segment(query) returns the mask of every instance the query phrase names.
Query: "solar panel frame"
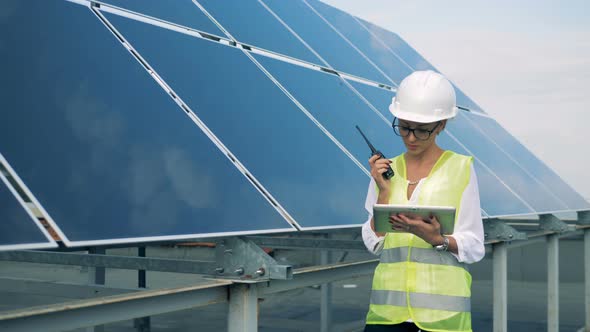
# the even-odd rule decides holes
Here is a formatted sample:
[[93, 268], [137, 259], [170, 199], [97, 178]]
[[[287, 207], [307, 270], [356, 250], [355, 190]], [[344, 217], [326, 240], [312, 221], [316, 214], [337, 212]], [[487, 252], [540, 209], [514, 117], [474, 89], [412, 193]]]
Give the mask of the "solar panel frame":
[[[174, 5], [170, 6], [165, 2], [158, 0], [126, 1], [124, 0], [102, 0], [93, 2], [92, 6], [100, 8], [104, 11], [126, 12], [147, 18], [148, 19], [159, 21], [202, 32], [214, 36], [220, 36], [225, 34], [223, 30], [208, 17], [206, 13], [194, 2], [190, 0], [174, 0]], [[165, 3], [167, 4], [156, 9], [151, 7]], [[146, 6], [146, 2], [148, 6], [146, 10], [140, 10], [139, 6]], [[179, 4], [183, 6], [182, 10], [178, 10]], [[162, 9], [167, 10], [162, 17]], [[195, 12], [193, 14], [187, 13], [189, 11]], [[177, 16], [180, 11], [180, 17]]]
[[[59, 247], [57, 243], [29, 208], [27, 204], [11, 184], [3, 173], [4, 172], [0, 171], [0, 187], [3, 186], [10, 192], [40, 233], [46, 240], [46, 242], [33, 242], [13, 244], [6, 245], [0, 244], [0, 251], [32, 249], [50, 249]], [[5, 167], [7, 171], [31, 201], [40, 209], [43, 209], [36, 201], [34, 196], [26, 186], [2, 154], [0, 152], [0, 164]], [[26, 222], [24, 219], [22, 222]]]

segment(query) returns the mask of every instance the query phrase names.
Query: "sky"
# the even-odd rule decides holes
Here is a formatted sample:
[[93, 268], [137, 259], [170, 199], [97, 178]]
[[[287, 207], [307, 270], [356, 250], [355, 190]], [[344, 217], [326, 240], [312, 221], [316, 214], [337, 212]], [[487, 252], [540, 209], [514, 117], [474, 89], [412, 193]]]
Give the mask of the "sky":
[[588, 200], [590, 200], [590, 110], [590, 7], [590, 1], [584, 0], [565, 1], [529, 0], [509, 1], [459, 0], [453, 1], [421, 0], [321, 0], [326, 3], [385, 28], [398, 34], [501, 124]]

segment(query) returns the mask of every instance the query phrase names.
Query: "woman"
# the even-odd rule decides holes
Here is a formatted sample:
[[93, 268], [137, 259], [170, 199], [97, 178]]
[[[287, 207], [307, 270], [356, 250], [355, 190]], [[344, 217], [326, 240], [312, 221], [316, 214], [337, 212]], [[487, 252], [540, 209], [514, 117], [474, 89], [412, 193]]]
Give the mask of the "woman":
[[[395, 133], [402, 138], [407, 149], [405, 153], [389, 160], [374, 156], [369, 159], [372, 177], [365, 205], [370, 217], [363, 227], [363, 239], [368, 250], [382, 257], [374, 275], [370, 305], [365, 328], [365, 332], [388, 331], [471, 331], [470, 295], [471, 277], [465, 265], [481, 260], [485, 254], [483, 229], [477, 181], [472, 163], [472, 158], [441, 149], [436, 142], [436, 138], [445, 128], [447, 121], [457, 115], [456, 99], [453, 87], [443, 76], [432, 71], [417, 71], [405, 78], [400, 85], [389, 109], [394, 116], [393, 128]], [[391, 233], [376, 233], [372, 216], [373, 205], [378, 203], [438, 206], [454, 206], [456, 211], [453, 235], [442, 235], [439, 224], [435, 217], [425, 220], [413, 218], [402, 214], [391, 216], [390, 221], [393, 230], [402, 231]], [[387, 181], [382, 175], [390, 166], [396, 175]]]

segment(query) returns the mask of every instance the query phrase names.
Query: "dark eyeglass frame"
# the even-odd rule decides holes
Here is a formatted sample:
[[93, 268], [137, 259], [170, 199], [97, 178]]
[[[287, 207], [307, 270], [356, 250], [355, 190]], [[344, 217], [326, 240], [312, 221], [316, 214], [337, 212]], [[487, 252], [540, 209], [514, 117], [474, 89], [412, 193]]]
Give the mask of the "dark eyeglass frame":
[[[426, 129], [413, 128], [413, 129], [405, 126], [397, 125], [395, 123], [397, 119], [395, 117], [392, 123], [392, 127], [395, 134], [401, 137], [407, 137], [412, 133], [416, 139], [421, 140], [428, 140], [431, 136], [434, 131], [438, 128], [442, 121], [438, 121], [436, 125], [430, 130]], [[415, 131], [417, 130], [423, 131], [429, 134], [429, 135], [425, 138], [418, 137]], [[402, 135], [400, 129], [400, 128], [404, 128], [403, 129], [408, 131], [407, 135]]]

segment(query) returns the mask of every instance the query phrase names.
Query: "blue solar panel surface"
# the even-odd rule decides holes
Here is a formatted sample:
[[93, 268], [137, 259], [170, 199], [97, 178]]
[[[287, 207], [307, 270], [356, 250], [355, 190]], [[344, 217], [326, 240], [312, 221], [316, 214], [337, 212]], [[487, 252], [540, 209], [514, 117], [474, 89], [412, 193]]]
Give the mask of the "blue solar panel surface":
[[547, 187], [533, 178], [530, 172], [520, 167], [514, 160], [518, 160], [518, 156], [513, 156], [506, 153], [496, 144], [470, 123], [462, 111], [456, 118], [448, 122], [447, 128], [469, 151], [486, 165], [492, 169], [496, 175], [537, 212], [549, 212], [567, 210], [567, 206]]
[[211, 233], [290, 230], [289, 224], [232, 164], [229, 160], [180, 109], [94, 15], [85, 7], [66, 2], [49, 2], [39, 0], [21, 8], [2, 22], [10, 27], [4, 35], [11, 47], [4, 54], [0, 67], [6, 80], [12, 82], [11, 89], [0, 89], [0, 108], [7, 110], [19, 110], [11, 113], [10, 121], [0, 121], [0, 149], [71, 242], [75, 244], [102, 240], [124, 242], [147, 240], [184, 238]]
[[351, 86], [356, 90], [376, 109], [391, 123], [393, 120], [393, 116], [389, 110], [389, 105], [392, 99], [395, 95], [395, 92], [353, 81], [348, 81]]
[[[403, 59], [403, 61], [415, 70], [425, 70], [429, 69], [437, 71], [432, 65], [417, 52], [406, 42], [396, 34], [366, 21], [359, 19], [359, 20], [371, 34], [382, 41], [395, 53]], [[477, 112], [485, 113], [479, 106], [460, 89], [455, 85], [454, 85], [457, 97], [457, 104]], [[454, 52], [451, 49], [450, 52]]]
[[369, 177], [325, 135], [242, 51], [134, 21], [113, 15], [106, 16], [175, 91], [284, 207], [302, 227], [310, 227], [361, 224], [366, 218], [363, 203]]
[[392, 84], [389, 80], [373, 66], [358, 52], [331, 28], [302, 1], [263, 0], [266, 4], [288, 25], [325, 60], [334, 68], [341, 71], [368, 79], [387, 84]]
[[37, 220], [33, 216], [28, 213], [7, 186], [3, 175], [0, 175], [0, 246], [0, 250], [23, 249], [48, 248], [56, 247], [56, 244], [45, 235], [41, 230]]
[[490, 118], [481, 116], [467, 116], [468, 120], [487, 135], [512, 156], [515, 157], [516, 162], [526, 170], [541, 183], [558, 197], [569, 209], [576, 210], [585, 210], [590, 209], [590, 203], [588, 202], [565, 182], [551, 169], [534, 155], [496, 121]]
[[290, 56], [298, 59], [318, 64], [322, 62], [278, 20], [267, 10], [261, 2], [254, 0], [199, 0], [199, 2], [237, 41]]
[[318, 71], [305, 68], [262, 56], [255, 57], [334, 137], [366, 168], [368, 168], [368, 159], [371, 155], [370, 149], [354, 126], [358, 125], [377, 148], [387, 156], [397, 155], [403, 150], [403, 146], [399, 140], [394, 140], [395, 136], [389, 123], [384, 120], [374, 111], [345, 84], [341, 78]]
[[162, 20], [192, 28], [218, 36], [224, 36], [223, 32], [190, 0], [170, 0], [166, 1], [156, 0], [100, 0], [102, 2], [150, 16]]
[[383, 71], [397, 86], [407, 76], [413, 72], [412, 68], [401, 60], [396, 54], [385, 46], [384, 42], [381, 41], [364, 28], [349, 14], [316, 0], [305, 0], [323, 17], [327, 20], [365, 55]]

